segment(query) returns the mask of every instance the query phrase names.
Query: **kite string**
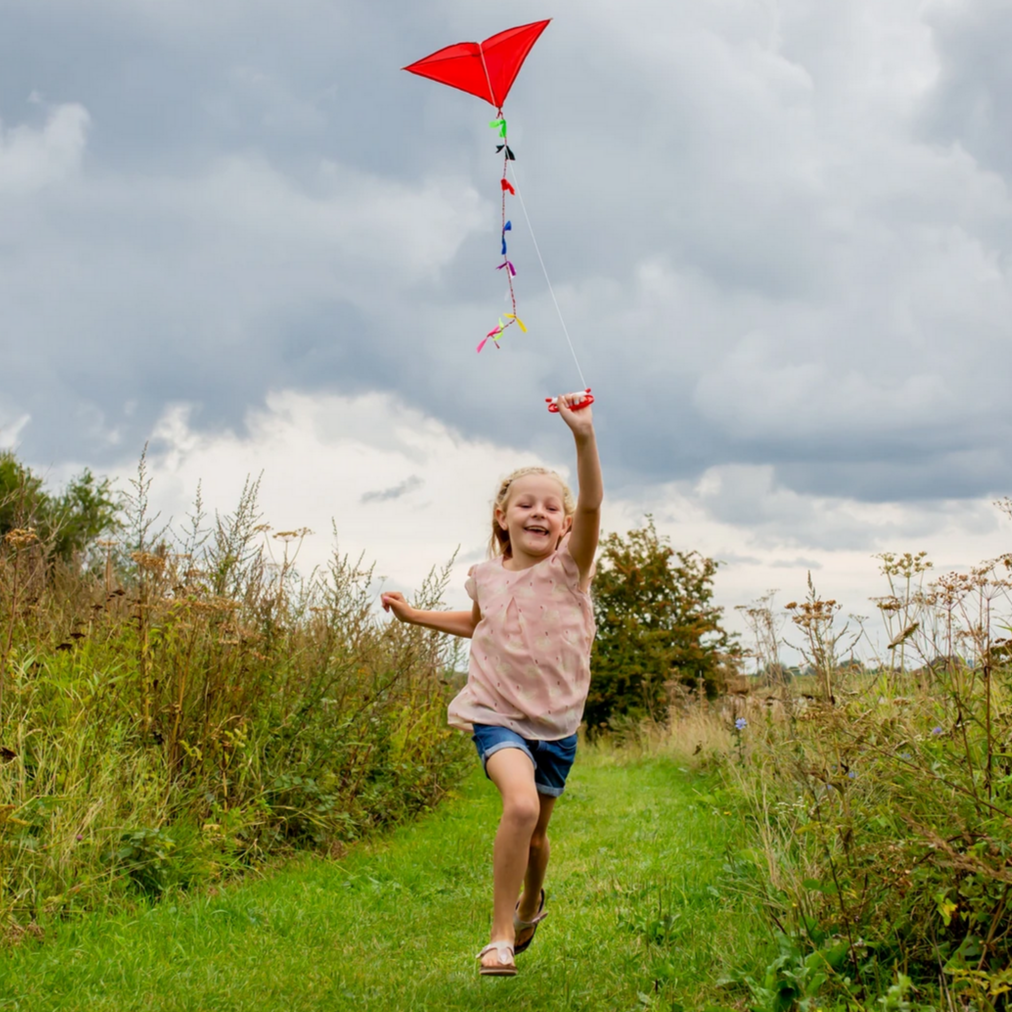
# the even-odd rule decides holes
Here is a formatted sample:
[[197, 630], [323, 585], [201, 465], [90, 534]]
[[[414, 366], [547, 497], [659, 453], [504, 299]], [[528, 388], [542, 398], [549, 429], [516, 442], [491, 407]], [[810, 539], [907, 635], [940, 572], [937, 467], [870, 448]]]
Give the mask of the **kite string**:
[[515, 163], [511, 166], [514, 184], [535, 250], [554, 304], [578, 373], [584, 388], [589, 389], [581, 368], [564, 318], [557, 298], [545, 265], [526, 207], [518, 179]]
[[[504, 158], [503, 179], [507, 178], [508, 170], [512, 168], [513, 183], [523, 212], [542, 271], [583, 387], [589, 389], [577, 356], [560, 306], [550, 279], [533, 229], [520, 186], [515, 163], [510, 167], [508, 140], [504, 124], [503, 140], [504, 144]], [[478, 42], [478, 50], [489, 91], [490, 100], [499, 117], [504, 119], [501, 106], [497, 106], [494, 92], [484, 55], [482, 44]], [[511, 269], [506, 268], [513, 311], [513, 323], [516, 319], [516, 304]], [[503, 237], [505, 237], [505, 205], [506, 191], [503, 187], [502, 196], [502, 211]]]
[[[506, 185], [508, 160], [510, 156], [509, 152], [506, 121], [501, 106], [497, 106], [493, 88], [484, 55], [482, 44], [477, 42], [478, 50], [489, 91], [489, 99], [493, 107], [497, 109], [497, 116], [501, 122], [501, 134], [503, 142], [503, 183], [501, 197], [501, 231], [503, 263], [499, 269], [505, 269], [512, 312], [509, 322], [504, 326], [500, 317], [499, 326], [488, 333], [486, 340], [491, 336], [498, 349], [499, 341], [505, 329], [517, 321], [517, 311], [515, 291], [513, 281], [513, 268], [507, 257], [505, 234], [507, 225], [506, 210]], [[485, 342], [479, 344], [479, 351]]]

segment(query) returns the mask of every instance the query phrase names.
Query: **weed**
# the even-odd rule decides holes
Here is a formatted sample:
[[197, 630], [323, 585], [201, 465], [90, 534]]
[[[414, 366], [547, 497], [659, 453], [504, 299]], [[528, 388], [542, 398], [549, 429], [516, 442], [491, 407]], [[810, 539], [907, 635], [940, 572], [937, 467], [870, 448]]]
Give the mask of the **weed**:
[[[335, 550], [330, 565], [303, 578], [293, 566], [305, 529], [270, 535], [257, 504], [258, 482], [247, 481], [234, 513], [207, 518], [199, 494], [185, 531], [164, 525], [150, 510], [150, 476], [142, 456], [117, 538], [105, 538], [93, 554], [64, 561], [35, 531], [12, 527], [0, 541], [0, 925], [27, 925], [109, 904], [190, 887], [258, 864], [271, 854], [301, 846], [329, 850], [435, 804], [460, 777], [469, 754], [467, 740], [445, 729], [446, 670], [452, 658], [444, 638], [420, 628], [381, 623], [371, 607], [376, 588], [372, 568]], [[438, 607], [450, 566], [432, 573], [417, 596], [421, 607]]]

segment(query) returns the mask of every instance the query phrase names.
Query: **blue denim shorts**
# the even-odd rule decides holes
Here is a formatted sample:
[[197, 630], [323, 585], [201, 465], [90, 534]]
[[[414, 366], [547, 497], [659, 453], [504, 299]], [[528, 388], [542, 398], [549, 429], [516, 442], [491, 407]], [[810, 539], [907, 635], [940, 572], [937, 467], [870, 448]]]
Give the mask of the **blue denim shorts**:
[[526, 739], [510, 729], [501, 726], [474, 724], [472, 737], [484, 768], [490, 755], [504, 748], [516, 748], [526, 753], [534, 766], [536, 791], [540, 794], [557, 797], [563, 793], [567, 776], [575, 758], [577, 747], [577, 733], [562, 739], [549, 741]]

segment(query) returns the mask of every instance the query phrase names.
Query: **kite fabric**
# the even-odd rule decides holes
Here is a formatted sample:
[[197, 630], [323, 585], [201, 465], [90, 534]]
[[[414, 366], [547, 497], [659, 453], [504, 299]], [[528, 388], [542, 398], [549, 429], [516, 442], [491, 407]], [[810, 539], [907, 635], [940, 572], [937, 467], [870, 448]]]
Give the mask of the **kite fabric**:
[[505, 30], [481, 42], [467, 42], [450, 45], [402, 69], [458, 89], [488, 101], [496, 110], [497, 118], [488, 125], [497, 132], [499, 140], [495, 151], [504, 157], [500, 184], [501, 202], [501, 262], [496, 269], [503, 272], [507, 282], [511, 312], [505, 314], [477, 345], [480, 353], [490, 338], [498, 349], [504, 331], [515, 323], [524, 333], [528, 330], [518, 316], [513, 280], [518, 271], [507, 257], [508, 251], [506, 233], [512, 230], [512, 223], [507, 217], [506, 197], [516, 195], [515, 187], [508, 177], [509, 162], [515, 161], [515, 155], [508, 142], [506, 121], [501, 108], [529, 52], [551, 20], [549, 19]]
[[455, 44], [440, 50], [404, 68], [405, 70], [461, 90], [487, 101], [500, 112], [515, 79], [530, 50], [549, 23], [549, 19], [500, 32], [481, 43], [469, 42]]

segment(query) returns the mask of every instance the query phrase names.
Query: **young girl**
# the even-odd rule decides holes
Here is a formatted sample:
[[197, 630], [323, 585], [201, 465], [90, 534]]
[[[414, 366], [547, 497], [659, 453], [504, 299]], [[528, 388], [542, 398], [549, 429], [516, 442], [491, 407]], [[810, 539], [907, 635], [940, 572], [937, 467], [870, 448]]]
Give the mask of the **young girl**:
[[538, 923], [546, 916], [543, 884], [549, 856], [547, 830], [555, 802], [562, 792], [576, 752], [577, 732], [589, 686], [589, 656], [595, 629], [589, 590], [598, 537], [603, 486], [590, 407], [572, 411], [582, 394], [566, 394], [557, 399], [559, 414], [575, 435], [579, 495], [576, 503], [560, 476], [543, 468], [518, 469], [501, 484], [494, 504], [490, 560], [471, 568], [466, 588], [474, 603], [470, 612], [423, 612], [410, 607], [400, 593], [383, 594], [382, 605], [400, 620], [472, 639], [467, 684], [449, 706], [449, 724], [471, 733], [486, 772], [501, 794], [503, 810], [494, 845], [494, 905], [490, 944], [479, 953], [482, 975], [515, 975], [514, 955], [530, 946]]

